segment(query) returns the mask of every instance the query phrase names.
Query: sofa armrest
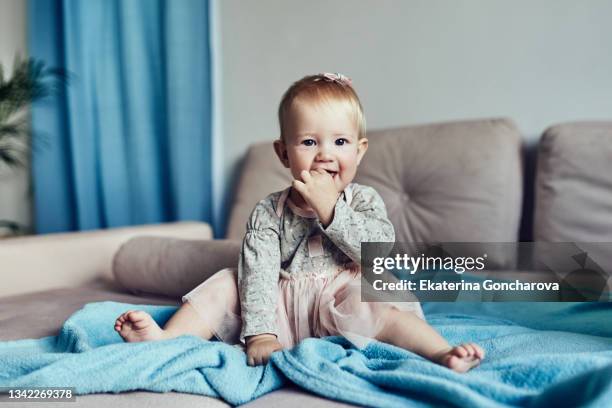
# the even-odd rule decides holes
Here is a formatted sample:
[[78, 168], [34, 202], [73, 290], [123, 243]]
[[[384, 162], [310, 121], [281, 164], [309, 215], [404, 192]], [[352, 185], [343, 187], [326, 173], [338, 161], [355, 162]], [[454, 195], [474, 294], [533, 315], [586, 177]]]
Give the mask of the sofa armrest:
[[0, 240], [0, 276], [2, 280], [0, 287], [0, 296], [5, 296], [63, 287], [78, 286], [101, 278], [112, 280], [112, 262], [113, 256], [122, 243], [133, 237], [140, 235], [153, 235], [186, 239], [212, 239], [212, 230], [208, 223], [190, 221], [125, 227], [91, 231], [48, 234], [22, 237]]

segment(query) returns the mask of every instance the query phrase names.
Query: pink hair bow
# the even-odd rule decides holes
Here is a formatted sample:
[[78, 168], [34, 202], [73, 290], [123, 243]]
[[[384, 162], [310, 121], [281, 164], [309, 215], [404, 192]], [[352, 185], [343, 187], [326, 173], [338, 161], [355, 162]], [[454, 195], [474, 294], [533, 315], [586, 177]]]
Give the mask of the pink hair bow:
[[345, 85], [351, 86], [352, 84], [352, 80], [346, 76], [342, 74], [338, 73], [321, 73], [323, 74], [319, 74], [326, 80], [332, 82], [336, 82]]

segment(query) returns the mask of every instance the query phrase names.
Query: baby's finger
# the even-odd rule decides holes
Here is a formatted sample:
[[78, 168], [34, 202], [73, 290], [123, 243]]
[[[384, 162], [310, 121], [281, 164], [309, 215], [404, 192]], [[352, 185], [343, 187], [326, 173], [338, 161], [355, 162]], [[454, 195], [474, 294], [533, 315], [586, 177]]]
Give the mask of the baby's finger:
[[261, 353], [261, 352], [257, 354], [254, 360], [256, 365], [262, 365], [263, 357]]
[[303, 193], [305, 190], [305, 184], [301, 181], [297, 180], [293, 180], [292, 185], [292, 187], [296, 189], [299, 193]]
[[302, 170], [302, 171], [300, 174], [304, 183], [308, 183], [312, 178], [312, 176], [310, 172], [306, 170]]
[[326, 173], [324, 170], [319, 168], [320, 169], [315, 169], [310, 171], [310, 174], [313, 175], [321, 174]]

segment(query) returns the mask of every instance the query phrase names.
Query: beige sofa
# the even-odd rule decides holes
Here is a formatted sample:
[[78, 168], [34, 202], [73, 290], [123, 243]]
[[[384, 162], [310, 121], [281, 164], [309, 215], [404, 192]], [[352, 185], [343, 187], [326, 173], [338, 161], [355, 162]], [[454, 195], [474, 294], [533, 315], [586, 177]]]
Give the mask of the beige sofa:
[[[356, 182], [373, 186], [382, 195], [399, 241], [517, 242], [522, 224], [522, 235], [544, 241], [612, 241], [612, 123], [578, 123], [554, 126], [545, 132], [538, 147], [537, 174], [526, 172], [523, 140], [513, 121], [506, 119], [486, 119], [413, 126], [369, 133], [370, 148], [363, 161]], [[0, 340], [35, 338], [55, 334], [68, 316], [88, 302], [110, 300], [139, 304], [179, 304], [179, 298], [130, 293], [114, 280], [111, 269], [113, 255], [120, 245], [136, 235], [153, 235], [195, 240], [210, 240], [213, 232], [205, 222], [181, 222], [96, 231], [46, 235], [0, 240], [0, 265], [3, 281], [0, 291]], [[260, 143], [250, 148], [243, 162], [226, 235], [227, 239], [240, 240], [244, 232], [246, 219], [256, 202], [270, 192], [280, 190], [290, 183], [290, 175], [276, 160], [270, 143]], [[224, 402], [213, 398], [175, 393], [160, 394], [144, 392], [78, 396], [76, 406], [203, 406], [227, 406]], [[295, 388], [287, 388], [271, 393], [247, 405], [255, 406], [349, 406], [313, 395]]]

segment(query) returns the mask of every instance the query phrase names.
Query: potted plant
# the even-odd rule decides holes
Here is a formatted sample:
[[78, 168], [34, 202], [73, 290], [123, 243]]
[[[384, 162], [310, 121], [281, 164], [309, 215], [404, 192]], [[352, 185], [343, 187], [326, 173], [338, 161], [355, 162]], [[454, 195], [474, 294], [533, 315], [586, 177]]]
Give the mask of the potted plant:
[[[16, 168], [25, 167], [27, 163], [26, 159], [31, 149], [31, 132], [29, 124], [29, 116], [26, 108], [34, 101], [47, 97], [61, 88], [66, 82], [67, 76], [64, 70], [46, 67], [42, 61], [31, 58], [22, 59], [18, 56], [15, 60], [11, 76], [5, 79], [4, 68], [0, 63], [0, 167]], [[29, 233], [29, 228], [13, 221], [0, 219], [0, 229], [7, 229], [14, 235]]]

